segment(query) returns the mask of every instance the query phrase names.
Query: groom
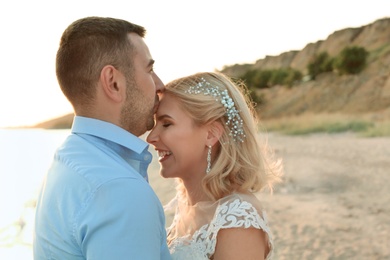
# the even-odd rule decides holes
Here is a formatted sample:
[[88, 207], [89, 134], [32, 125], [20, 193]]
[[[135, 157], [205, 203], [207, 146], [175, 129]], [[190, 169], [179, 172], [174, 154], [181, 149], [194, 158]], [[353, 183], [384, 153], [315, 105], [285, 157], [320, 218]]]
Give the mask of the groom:
[[153, 70], [154, 61], [143, 39], [146, 30], [142, 27], [120, 19], [96, 17], [87, 17], [74, 22], [63, 32], [56, 58], [56, 71], [59, 84], [63, 92], [74, 108], [75, 117], [70, 135], [56, 152], [51, 166], [45, 178], [37, 203], [33, 250], [35, 259], [171, 259], [166, 243], [165, 218], [161, 203], [147, 181], [147, 168], [152, 159], [147, 143], [137, 137], [154, 127], [153, 115], [158, 105], [157, 93], [164, 89], [164, 85]]

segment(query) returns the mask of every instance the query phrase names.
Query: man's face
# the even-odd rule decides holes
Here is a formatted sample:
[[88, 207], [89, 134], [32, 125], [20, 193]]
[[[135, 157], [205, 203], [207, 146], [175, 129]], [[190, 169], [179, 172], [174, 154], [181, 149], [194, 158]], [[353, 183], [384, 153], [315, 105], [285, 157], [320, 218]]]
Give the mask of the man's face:
[[160, 79], [153, 70], [153, 66], [154, 62], [147, 46], [141, 37], [135, 33], [129, 33], [129, 39], [134, 47], [134, 58], [133, 63], [134, 69], [134, 73], [133, 77], [126, 75], [127, 93], [127, 99], [122, 109], [121, 116], [121, 123], [124, 128], [138, 137], [154, 127], [154, 113], [156, 112], [158, 105], [158, 99], [157, 92], [164, 90], [164, 85]]

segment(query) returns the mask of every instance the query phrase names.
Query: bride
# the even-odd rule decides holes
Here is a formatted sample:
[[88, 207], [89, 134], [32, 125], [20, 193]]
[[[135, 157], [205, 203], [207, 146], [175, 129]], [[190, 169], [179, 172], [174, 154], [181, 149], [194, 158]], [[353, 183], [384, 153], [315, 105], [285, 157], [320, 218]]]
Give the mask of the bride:
[[259, 143], [255, 114], [252, 106], [244, 92], [244, 86], [237, 84], [221, 73], [199, 73], [175, 80], [167, 85], [165, 91], [160, 94], [160, 105], [155, 117], [156, 125], [147, 137], [147, 141], [154, 146], [159, 155], [160, 173], [164, 178], [178, 178], [177, 196], [166, 206], [166, 210], [175, 210], [174, 221], [168, 229], [168, 244], [173, 259], [271, 259], [273, 250], [273, 243], [271, 233], [263, 207], [256, 193], [267, 187], [272, 188], [273, 183], [280, 180], [282, 169], [280, 161], [272, 158], [266, 146]]

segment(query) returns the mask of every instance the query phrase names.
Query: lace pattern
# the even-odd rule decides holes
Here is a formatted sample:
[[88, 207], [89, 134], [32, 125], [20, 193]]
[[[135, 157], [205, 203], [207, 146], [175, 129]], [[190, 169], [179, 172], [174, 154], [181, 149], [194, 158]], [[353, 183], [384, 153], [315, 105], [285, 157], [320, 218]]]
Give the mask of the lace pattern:
[[[210, 222], [203, 225], [191, 235], [189, 234], [176, 236], [171, 242], [169, 246], [173, 259], [210, 259], [214, 254], [217, 241], [217, 236], [220, 229], [233, 228], [248, 228], [252, 227], [257, 229], [261, 229], [268, 235], [268, 239], [270, 251], [268, 255], [267, 259], [271, 258], [273, 247], [271, 234], [267, 222], [265, 213], [261, 211], [261, 215], [259, 214], [257, 209], [249, 202], [236, 197], [234, 198], [222, 203], [217, 206]], [[168, 233], [174, 229], [181, 216], [176, 215], [171, 227], [168, 229]]]

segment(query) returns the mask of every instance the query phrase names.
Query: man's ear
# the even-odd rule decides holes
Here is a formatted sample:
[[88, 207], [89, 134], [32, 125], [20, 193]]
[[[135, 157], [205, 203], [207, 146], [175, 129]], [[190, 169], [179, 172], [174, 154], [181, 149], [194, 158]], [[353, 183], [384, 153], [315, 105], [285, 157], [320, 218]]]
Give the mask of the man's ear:
[[224, 128], [221, 123], [217, 122], [213, 122], [208, 126], [207, 145], [210, 146], [210, 145], [212, 146], [216, 143], [218, 142], [222, 135], [224, 130]]
[[111, 65], [105, 65], [101, 71], [100, 77], [100, 81], [102, 89], [106, 96], [108, 98], [115, 102], [121, 102], [124, 100], [126, 92], [126, 81], [124, 75], [113, 66]]

